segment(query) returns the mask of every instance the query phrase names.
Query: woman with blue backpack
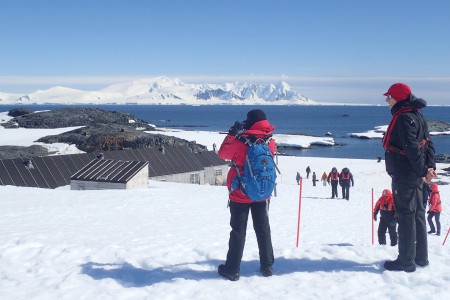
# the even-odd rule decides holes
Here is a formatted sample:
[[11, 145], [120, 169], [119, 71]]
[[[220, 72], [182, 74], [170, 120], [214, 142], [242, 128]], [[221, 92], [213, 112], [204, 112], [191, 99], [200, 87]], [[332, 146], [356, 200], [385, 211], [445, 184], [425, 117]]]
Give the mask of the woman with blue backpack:
[[[276, 150], [276, 143], [271, 137], [275, 127], [268, 122], [264, 111], [256, 109], [247, 112], [247, 119], [242, 122], [237, 122], [231, 127], [218, 152], [219, 157], [232, 162], [227, 177], [227, 185], [229, 193], [230, 224], [231, 228], [228, 251], [225, 264], [221, 264], [218, 268], [218, 274], [232, 281], [237, 281], [240, 277], [240, 266], [244, 249], [249, 212], [251, 212], [259, 250], [260, 260], [260, 271], [264, 277], [272, 276], [272, 266], [274, 262], [274, 258], [268, 212], [268, 204], [270, 200], [270, 196], [274, 188], [276, 176], [273, 156]], [[259, 155], [252, 155], [258, 151]]]

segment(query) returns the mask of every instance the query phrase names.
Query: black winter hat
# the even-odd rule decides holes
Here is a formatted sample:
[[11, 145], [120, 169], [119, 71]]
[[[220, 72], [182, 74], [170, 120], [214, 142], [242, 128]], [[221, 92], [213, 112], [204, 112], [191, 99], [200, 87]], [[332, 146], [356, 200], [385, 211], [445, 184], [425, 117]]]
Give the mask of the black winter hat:
[[247, 113], [247, 118], [244, 122], [244, 128], [246, 129], [250, 129], [253, 124], [259, 121], [266, 120], [266, 115], [263, 110], [259, 109], [256, 109], [252, 110]]

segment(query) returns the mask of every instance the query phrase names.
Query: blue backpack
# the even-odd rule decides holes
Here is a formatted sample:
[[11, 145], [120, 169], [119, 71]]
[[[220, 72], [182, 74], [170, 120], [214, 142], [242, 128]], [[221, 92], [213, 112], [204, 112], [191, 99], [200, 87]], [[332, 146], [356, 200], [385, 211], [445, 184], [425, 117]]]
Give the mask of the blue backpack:
[[273, 156], [268, 146], [269, 140], [259, 139], [254, 142], [251, 141], [242, 137], [238, 138], [247, 145], [246, 161], [244, 167], [244, 173], [241, 175], [236, 165], [238, 175], [233, 180], [230, 193], [239, 188], [243, 191], [248, 198], [254, 201], [265, 201], [270, 197], [276, 186], [276, 170], [279, 171], [274, 161]]

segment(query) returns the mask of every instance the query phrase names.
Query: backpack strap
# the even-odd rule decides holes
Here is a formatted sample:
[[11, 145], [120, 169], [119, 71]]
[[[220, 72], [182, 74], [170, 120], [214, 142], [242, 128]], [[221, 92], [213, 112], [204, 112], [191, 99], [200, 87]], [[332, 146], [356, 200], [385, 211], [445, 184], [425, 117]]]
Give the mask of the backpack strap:
[[247, 145], [252, 145], [264, 142], [264, 143], [269, 144], [272, 139], [272, 134], [238, 134], [236, 137], [236, 139], [240, 140], [242, 142]]

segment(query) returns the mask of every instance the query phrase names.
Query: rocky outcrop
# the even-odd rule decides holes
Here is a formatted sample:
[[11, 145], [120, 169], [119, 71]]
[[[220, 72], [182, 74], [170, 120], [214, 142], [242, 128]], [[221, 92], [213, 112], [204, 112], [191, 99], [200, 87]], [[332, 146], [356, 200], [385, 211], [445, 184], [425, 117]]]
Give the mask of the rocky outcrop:
[[28, 147], [18, 146], [0, 146], [0, 159], [8, 159], [23, 158], [27, 158], [35, 156], [44, 156], [50, 154], [46, 148], [38, 145], [33, 145]]
[[[188, 147], [193, 151], [201, 151], [206, 150], [205, 146], [181, 139], [160, 134], [153, 126], [142, 120], [137, 119], [131, 114], [94, 108], [66, 108], [58, 110], [24, 114], [20, 114], [9, 121], [1, 125], [7, 128], [19, 127], [30, 128], [58, 128], [80, 126], [84, 127], [57, 135], [42, 137], [37, 142], [50, 143], [61, 143], [74, 144], [78, 149], [90, 153], [97, 153], [109, 150], [116, 150], [160, 147], [164, 145], [173, 146], [183, 146]], [[40, 156], [49, 154], [44, 147], [33, 146], [31, 147], [12, 147], [8, 148], [0, 147], [0, 157], [9, 158]], [[142, 131], [155, 131], [155, 134], [149, 134]]]
[[108, 111], [96, 108], [65, 108], [51, 111], [45, 111], [20, 115], [15, 117], [6, 123], [2, 124], [5, 128], [21, 127], [26, 128], [57, 128], [79, 126], [95, 126], [103, 124], [120, 125], [130, 128], [144, 128], [147, 130], [154, 130], [154, 128], [144, 121], [136, 118], [131, 114], [114, 111]]
[[15, 108], [17, 109], [13, 109], [8, 112], [8, 116], [12, 117], [16, 117], [33, 113], [33, 111], [27, 108]]
[[434, 120], [428, 120], [427, 122], [429, 131], [432, 132], [443, 132], [450, 131], [450, 124], [444, 121]]
[[450, 154], [437, 154], [435, 157], [436, 163], [450, 163]]
[[75, 144], [78, 149], [90, 153], [97, 153], [101, 151], [146, 148], [158, 148], [164, 145], [173, 146], [185, 146], [195, 151], [199, 151], [206, 150], [206, 147], [189, 141], [173, 137], [166, 136], [159, 134], [151, 134], [115, 125], [110, 125], [100, 124], [94, 127], [89, 126], [78, 129], [57, 135], [40, 138], [37, 142], [52, 143], [60, 143]]

